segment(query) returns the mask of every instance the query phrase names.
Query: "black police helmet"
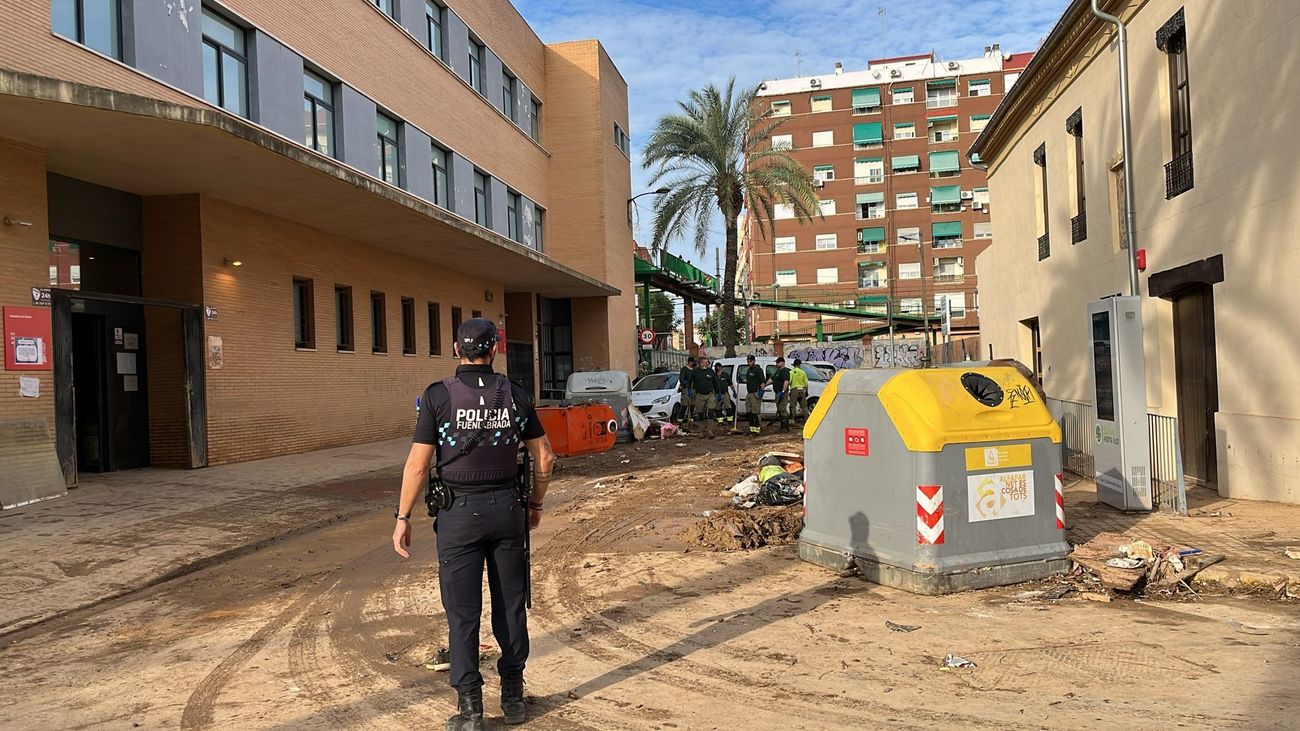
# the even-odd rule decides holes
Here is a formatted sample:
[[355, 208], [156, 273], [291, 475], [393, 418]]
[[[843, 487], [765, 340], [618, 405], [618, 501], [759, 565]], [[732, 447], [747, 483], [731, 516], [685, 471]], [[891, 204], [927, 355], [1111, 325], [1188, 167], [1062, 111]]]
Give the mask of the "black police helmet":
[[461, 323], [457, 333], [457, 340], [460, 356], [471, 360], [486, 357], [494, 352], [499, 340], [498, 329], [494, 323], [484, 318], [473, 318]]

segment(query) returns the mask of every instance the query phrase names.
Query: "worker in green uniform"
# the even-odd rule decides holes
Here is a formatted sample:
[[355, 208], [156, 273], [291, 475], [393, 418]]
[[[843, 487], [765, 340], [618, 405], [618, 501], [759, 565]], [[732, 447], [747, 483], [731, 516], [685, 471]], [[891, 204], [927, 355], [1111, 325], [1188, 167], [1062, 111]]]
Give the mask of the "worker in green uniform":
[[806, 419], [808, 415], [808, 408], [807, 401], [809, 380], [807, 372], [803, 369], [801, 359], [796, 358], [790, 371], [790, 412], [794, 413], [796, 406], [799, 418]]
[[681, 422], [689, 421], [692, 412], [694, 399], [693, 382], [693, 375], [696, 368], [696, 360], [693, 356], [688, 358], [687, 363], [679, 371], [678, 389], [682, 394], [678, 406], [674, 411], [674, 421]]
[[695, 418], [702, 422], [708, 419], [710, 411], [713, 407], [718, 384], [712, 368], [709, 367], [707, 358], [701, 358], [698, 367], [694, 369], [692, 376], [692, 385], [694, 394], [694, 406]]
[[718, 388], [716, 395], [717, 410], [718, 414], [716, 421], [720, 424], [730, 422], [733, 426], [734, 432], [735, 416], [734, 406], [735, 400], [735, 386], [730, 381], [728, 374], [720, 363], [714, 363], [714, 373]]
[[776, 362], [776, 367], [769, 380], [774, 392], [777, 415], [780, 421], [781, 432], [790, 432], [789, 397], [791, 370], [787, 368], [783, 357], [777, 357]]
[[750, 435], [758, 435], [760, 431], [760, 420], [762, 404], [762, 394], [767, 380], [764, 370], [756, 364], [755, 356], [749, 355], [746, 360], [747, 364], [741, 375], [747, 387], [746, 404]]

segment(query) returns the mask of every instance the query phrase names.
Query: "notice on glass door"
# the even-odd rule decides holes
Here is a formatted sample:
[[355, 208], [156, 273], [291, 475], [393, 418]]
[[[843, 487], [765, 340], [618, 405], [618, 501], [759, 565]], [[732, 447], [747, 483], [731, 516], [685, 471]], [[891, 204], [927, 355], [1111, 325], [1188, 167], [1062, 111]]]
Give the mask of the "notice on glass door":
[[120, 375], [137, 375], [137, 358], [136, 353], [116, 353], [116, 373]]

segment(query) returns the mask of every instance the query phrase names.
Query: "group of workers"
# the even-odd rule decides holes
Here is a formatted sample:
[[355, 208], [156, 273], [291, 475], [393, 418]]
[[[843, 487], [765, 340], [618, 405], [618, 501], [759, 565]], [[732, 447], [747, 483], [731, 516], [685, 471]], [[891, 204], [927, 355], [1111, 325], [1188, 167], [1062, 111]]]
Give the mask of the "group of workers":
[[729, 423], [733, 425], [733, 432], [740, 432], [735, 426], [736, 421], [737, 383], [744, 382], [746, 389], [745, 405], [749, 434], [754, 435], [760, 434], [762, 402], [768, 388], [772, 389], [781, 431], [789, 432], [792, 415], [805, 419], [808, 414], [808, 375], [801, 367], [802, 361], [796, 357], [792, 367], [787, 367], [783, 357], [778, 357], [774, 368], [770, 374], [762, 367], [757, 365], [755, 356], [749, 355], [737, 378], [732, 379], [721, 364], [715, 363], [711, 368], [707, 357], [690, 357], [679, 373], [678, 389], [682, 394], [679, 420], [705, 421], [711, 419], [720, 424]]

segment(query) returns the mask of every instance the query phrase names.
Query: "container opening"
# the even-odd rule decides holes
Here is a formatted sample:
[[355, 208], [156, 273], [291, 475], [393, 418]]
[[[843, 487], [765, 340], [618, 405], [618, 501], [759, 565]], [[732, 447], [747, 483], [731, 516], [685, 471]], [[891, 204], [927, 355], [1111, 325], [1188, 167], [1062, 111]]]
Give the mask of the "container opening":
[[960, 378], [962, 385], [972, 397], [982, 404], [989, 407], [996, 407], [1004, 401], [1004, 392], [996, 382], [983, 374], [971, 372], [966, 372]]

